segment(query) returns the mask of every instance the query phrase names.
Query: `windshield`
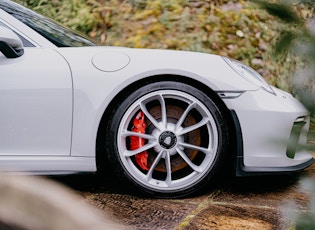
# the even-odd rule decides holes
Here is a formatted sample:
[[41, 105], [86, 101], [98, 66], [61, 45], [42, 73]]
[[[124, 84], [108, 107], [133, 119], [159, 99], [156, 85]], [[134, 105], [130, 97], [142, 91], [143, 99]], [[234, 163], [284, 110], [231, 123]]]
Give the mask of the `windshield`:
[[88, 40], [88, 39], [69, 29], [64, 27], [57, 23], [24, 7], [10, 1], [4, 0], [0, 0], [0, 8], [10, 14], [17, 19], [33, 29], [54, 44], [59, 47], [74, 47], [87, 46], [91, 46], [95, 45], [94, 43]]

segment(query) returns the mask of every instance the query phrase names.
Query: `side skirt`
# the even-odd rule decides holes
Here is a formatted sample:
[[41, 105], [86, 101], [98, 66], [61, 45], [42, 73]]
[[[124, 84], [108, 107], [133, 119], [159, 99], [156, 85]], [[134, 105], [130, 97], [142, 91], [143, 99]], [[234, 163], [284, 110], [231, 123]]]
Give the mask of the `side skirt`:
[[86, 172], [96, 172], [96, 167], [95, 158], [81, 157], [73, 157], [67, 156], [63, 157], [55, 156], [0, 156], [0, 171], [5, 172], [11, 174], [18, 174], [45, 175], [51, 175], [68, 174], [72, 174]]

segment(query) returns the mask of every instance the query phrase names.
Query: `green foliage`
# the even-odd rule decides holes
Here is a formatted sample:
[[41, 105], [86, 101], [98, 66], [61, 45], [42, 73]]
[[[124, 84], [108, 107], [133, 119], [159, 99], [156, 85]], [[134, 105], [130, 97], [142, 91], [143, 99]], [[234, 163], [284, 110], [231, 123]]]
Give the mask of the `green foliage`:
[[19, 4], [25, 5], [31, 8], [39, 13], [49, 17], [57, 21], [74, 30], [79, 31], [83, 33], [87, 33], [91, 31], [95, 27], [98, 22], [95, 17], [95, 16], [92, 12], [92, 8], [86, 4], [86, 0], [61, 0], [63, 1], [55, 0], [16, 0]]
[[[277, 43], [278, 50], [285, 52], [287, 43], [277, 39], [280, 24], [274, 20], [275, 16], [271, 16], [251, 3], [243, 0], [205, 0], [201, 1], [179, 0], [65, 0], [15, 0], [35, 10], [56, 20], [71, 28], [87, 34], [102, 45], [127, 46], [127, 47], [172, 49], [193, 51], [217, 54], [231, 57], [247, 63], [257, 70], [270, 83], [285, 90], [291, 90], [289, 79], [290, 73], [295, 66], [296, 60], [292, 57], [278, 58], [276, 63], [271, 45]], [[291, 12], [287, 6], [286, 13], [281, 16], [285, 21], [298, 22], [297, 17], [287, 14]], [[293, 42], [295, 38], [288, 30], [286, 39], [290, 38]], [[275, 5], [268, 5], [271, 11], [278, 13]], [[262, 0], [255, 1], [263, 4]]]
[[147, 4], [147, 0], [130, 0], [131, 5], [136, 8], [140, 9], [144, 9], [145, 8]]

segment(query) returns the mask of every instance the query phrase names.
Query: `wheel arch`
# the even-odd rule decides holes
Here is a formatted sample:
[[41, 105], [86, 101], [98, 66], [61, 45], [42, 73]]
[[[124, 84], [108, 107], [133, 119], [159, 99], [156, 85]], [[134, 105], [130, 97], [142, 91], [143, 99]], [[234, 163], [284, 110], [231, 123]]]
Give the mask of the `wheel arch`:
[[[107, 169], [109, 165], [107, 165], [109, 161], [108, 159], [109, 155], [105, 149], [104, 138], [106, 142], [106, 126], [109, 122], [111, 118], [110, 114], [111, 114], [114, 108], [118, 106], [116, 104], [128, 97], [131, 93], [140, 88], [146, 85], [154, 83], [163, 81], [178, 82], [184, 83], [195, 87], [199, 89], [215, 102], [218, 107], [222, 113], [227, 122], [229, 129], [229, 134], [230, 138], [235, 132], [235, 127], [231, 113], [223, 101], [215, 91], [208, 86], [203, 83], [199, 81], [186, 76], [173, 74], [161, 74], [159, 75], [154, 75], [146, 77], [132, 83], [127, 86], [119, 92], [114, 97], [106, 108], [103, 114], [99, 124], [97, 132], [96, 145], [96, 161], [97, 171], [103, 171]], [[236, 155], [234, 149], [235, 149], [235, 145], [232, 140], [229, 146], [234, 154], [231, 158], [235, 163]]]

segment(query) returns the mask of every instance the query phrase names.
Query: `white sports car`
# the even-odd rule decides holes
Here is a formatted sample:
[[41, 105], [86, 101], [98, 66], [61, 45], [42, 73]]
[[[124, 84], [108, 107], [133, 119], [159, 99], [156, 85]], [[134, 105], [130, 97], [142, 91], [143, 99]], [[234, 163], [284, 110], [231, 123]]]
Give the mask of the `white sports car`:
[[259, 74], [249, 67], [235, 60], [215, 55], [180, 51], [101, 47], [26, 8], [7, 0], [0, 0], [0, 171], [42, 174], [66, 174], [82, 172], [96, 172], [109, 165], [116, 176], [138, 190], [157, 197], [177, 197], [187, 195], [209, 185], [225, 171], [232, 167], [238, 176], [300, 171], [314, 162], [312, 155], [299, 146], [306, 144], [309, 125], [309, 112], [289, 94], [267, 84]]

